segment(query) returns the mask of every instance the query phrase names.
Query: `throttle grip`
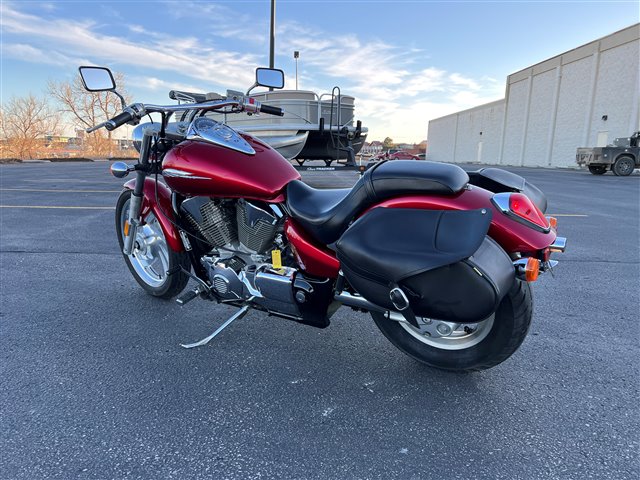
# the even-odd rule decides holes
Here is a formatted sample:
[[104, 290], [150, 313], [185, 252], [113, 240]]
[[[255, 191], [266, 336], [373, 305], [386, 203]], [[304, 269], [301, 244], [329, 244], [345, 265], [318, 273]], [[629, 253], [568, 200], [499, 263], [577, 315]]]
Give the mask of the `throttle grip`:
[[114, 117], [105, 123], [105, 128], [110, 131], [111, 131], [123, 125], [128, 122], [133, 121], [134, 117], [132, 113], [128, 111], [125, 111]]
[[273, 115], [280, 116], [284, 116], [284, 109], [277, 107], [272, 106], [263, 104], [262, 105], [261, 103], [260, 112]]

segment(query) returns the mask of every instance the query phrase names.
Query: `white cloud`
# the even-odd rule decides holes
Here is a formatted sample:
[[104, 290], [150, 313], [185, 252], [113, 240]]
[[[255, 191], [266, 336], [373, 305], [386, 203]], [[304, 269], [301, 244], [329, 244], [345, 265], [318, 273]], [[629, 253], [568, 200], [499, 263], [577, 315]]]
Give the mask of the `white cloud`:
[[[450, 72], [434, 66], [425, 67], [426, 57], [423, 49], [408, 49], [393, 45], [381, 40], [366, 42], [354, 35], [334, 35], [317, 28], [310, 29], [295, 22], [281, 24], [278, 30], [279, 43], [277, 48], [282, 55], [288, 55], [294, 50], [301, 50], [301, 63], [310, 71], [318, 72], [316, 77], [328, 77], [328, 81], [336, 81], [342, 88], [342, 93], [356, 96], [356, 118], [363, 119], [363, 124], [369, 128], [369, 140], [380, 139], [389, 136], [400, 141], [418, 141], [426, 138], [428, 120], [501, 98], [502, 90], [494, 79], [484, 78], [476, 80], [457, 72]], [[302, 86], [306, 90], [308, 86], [306, 79]], [[320, 83], [319, 78], [315, 78], [313, 83]], [[423, 67], [416, 69], [417, 64]]]
[[[120, 71], [129, 72], [128, 84], [152, 90], [182, 89], [189, 91], [223, 90], [227, 88], [242, 89], [252, 84], [254, 79], [253, 67], [264, 63], [266, 55], [254, 53], [266, 51], [268, 18], [260, 20], [221, 4], [169, 1], [162, 7], [178, 21], [207, 21], [207, 39], [186, 28], [186, 35], [174, 36], [137, 24], [125, 25], [135, 40], [99, 33], [105, 27], [92, 21], [44, 17], [20, 11], [16, 5], [4, 2], [0, 5], [2, 29], [20, 41], [2, 45], [2, 53], [10, 57], [38, 63], [76, 67], [79, 63], [112, 64]], [[451, 72], [428, 63], [428, 53], [421, 49], [395, 45], [381, 39], [366, 41], [354, 34], [336, 34], [314, 26], [289, 21], [277, 24], [277, 54], [280, 59], [290, 57], [294, 50], [301, 51], [299, 79], [301, 88], [324, 93], [336, 84], [341, 86], [342, 93], [356, 96], [356, 115], [370, 130], [369, 140], [391, 136], [399, 142], [425, 139], [428, 120], [503, 97], [503, 85], [491, 77], [471, 78], [460, 72]], [[243, 50], [222, 49], [216, 46], [216, 39], [233, 39], [236, 45], [251, 46]], [[290, 71], [287, 77], [287, 88], [294, 88], [295, 76]], [[176, 74], [182, 81], [160, 80], [171, 76]]]
[[92, 58], [95, 63], [106, 63], [124, 64], [140, 68], [169, 71], [215, 83], [219, 85], [246, 85], [251, 84], [254, 75], [249, 67], [256, 64], [256, 56], [252, 54], [220, 50], [200, 46], [197, 39], [188, 37], [171, 37], [166, 35], [136, 42], [94, 32], [95, 23], [87, 21], [73, 21], [62, 19], [46, 19], [33, 15], [20, 12], [5, 3], [0, 6], [2, 14], [2, 28], [8, 32], [30, 38], [32, 42], [62, 49], [71, 56], [80, 55]]
[[478, 90], [482, 87], [475, 81], [471, 79], [463, 77], [463, 76], [457, 73], [452, 73], [454, 74], [449, 75], [449, 80], [455, 85], [466, 87], [473, 90]]
[[127, 76], [127, 86], [138, 87], [147, 90], [167, 92], [167, 93], [171, 90], [176, 90], [199, 93], [207, 93], [209, 90], [205, 84], [190, 84], [179, 82], [166, 81], [155, 77], [143, 76], [134, 76]]
[[59, 66], [72, 65], [76, 66], [87, 62], [78, 57], [71, 57], [56, 51], [50, 50], [46, 52], [30, 45], [21, 43], [2, 44], [2, 53], [4, 57], [22, 60], [28, 59], [31, 62], [35, 63]]

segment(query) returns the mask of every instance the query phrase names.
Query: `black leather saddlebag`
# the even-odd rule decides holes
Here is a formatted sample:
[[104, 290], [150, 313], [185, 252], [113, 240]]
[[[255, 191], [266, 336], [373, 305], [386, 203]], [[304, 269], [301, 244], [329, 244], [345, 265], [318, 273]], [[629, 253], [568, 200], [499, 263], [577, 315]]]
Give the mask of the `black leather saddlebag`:
[[490, 224], [491, 214], [490, 210], [458, 211], [437, 211], [408, 209], [376, 208], [359, 219], [347, 230], [336, 244], [337, 252], [345, 278], [356, 291], [371, 302], [391, 310], [399, 310], [390, 295], [392, 288], [400, 288], [409, 301], [412, 312], [418, 316], [470, 324], [482, 320], [491, 315], [514, 282], [515, 272], [511, 259], [498, 244], [486, 235]]

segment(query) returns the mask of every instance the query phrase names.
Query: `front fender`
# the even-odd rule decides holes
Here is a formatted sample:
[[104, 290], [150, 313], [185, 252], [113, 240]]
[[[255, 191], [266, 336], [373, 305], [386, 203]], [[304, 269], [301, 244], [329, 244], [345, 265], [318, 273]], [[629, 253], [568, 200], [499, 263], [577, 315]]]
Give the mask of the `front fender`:
[[[184, 249], [178, 230], [175, 225], [175, 218], [172, 207], [171, 196], [171, 191], [164, 184], [157, 182], [152, 178], [146, 178], [143, 191], [143, 195], [141, 215], [144, 220], [151, 211], [157, 219], [162, 229], [168, 245], [174, 252], [182, 252]], [[136, 179], [132, 179], [124, 184], [124, 188], [133, 191], [136, 183]], [[157, 189], [157, 203], [156, 200], [156, 187]]]

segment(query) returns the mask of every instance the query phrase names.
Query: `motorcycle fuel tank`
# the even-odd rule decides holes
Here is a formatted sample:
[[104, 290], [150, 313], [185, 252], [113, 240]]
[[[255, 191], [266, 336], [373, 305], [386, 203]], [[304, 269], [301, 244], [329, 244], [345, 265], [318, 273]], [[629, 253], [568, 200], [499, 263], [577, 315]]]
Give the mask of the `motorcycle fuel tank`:
[[201, 140], [186, 140], [175, 147], [165, 155], [162, 166], [162, 172], [166, 182], [172, 190], [187, 196], [199, 195], [203, 196], [216, 197], [259, 199], [264, 201], [279, 202], [284, 200], [283, 189], [291, 181], [301, 177], [290, 163], [277, 152], [266, 144], [248, 135], [240, 134], [255, 153], [246, 153]]

